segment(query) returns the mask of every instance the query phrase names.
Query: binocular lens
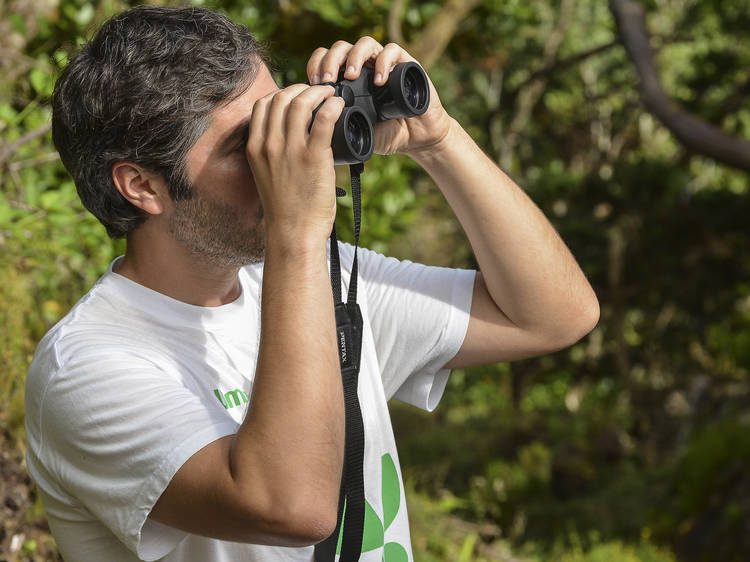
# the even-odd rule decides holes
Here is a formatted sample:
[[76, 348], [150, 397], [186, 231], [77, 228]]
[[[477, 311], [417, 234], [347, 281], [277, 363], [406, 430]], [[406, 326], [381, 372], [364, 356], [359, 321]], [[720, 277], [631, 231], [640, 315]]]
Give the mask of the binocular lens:
[[354, 152], [358, 154], [362, 153], [362, 147], [363, 141], [362, 136], [362, 132], [361, 128], [357, 126], [356, 119], [352, 119], [348, 121], [346, 134], [348, 141]]
[[371, 129], [365, 121], [364, 115], [360, 113], [352, 113], [347, 121], [346, 128], [346, 134], [349, 146], [355, 155], [362, 156], [366, 154], [370, 151], [371, 135]]
[[371, 122], [362, 109], [352, 105], [352, 107], [345, 107], [335, 125], [332, 140], [332, 146], [335, 164], [354, 164], [368, 160], [372, 154], [374, 146], [374, 134]]
[[430, 100], [429, 81], [426, 74], [415, 61], [396, 64], [385, 86], [374, 89], [373, 98], [378, 121], [391, 119], [407, 118], [424, 114], [427, 110]]
[[427, 98], [426, 86], [426, 82], [424, 78], [417, 69], [412, 67], [407, 70], [404, 77], [403, 88], [404, 97], [406, 101], [413, 109], [418, 110], [422, 109]]

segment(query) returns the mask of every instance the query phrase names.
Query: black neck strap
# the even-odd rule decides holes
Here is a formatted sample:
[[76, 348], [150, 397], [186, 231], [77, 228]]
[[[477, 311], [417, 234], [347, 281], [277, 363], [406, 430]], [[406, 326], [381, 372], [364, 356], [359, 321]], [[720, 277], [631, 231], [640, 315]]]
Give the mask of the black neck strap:
[[[340, 555], [339, 562], [354, 562], [359, 560], [361, 551], [365, 508], [363, 467], [364, 459], [364, 426], [357, 391], [361, 349], [362, 327], [362, 317], [357, 301], [357, 255], [361, 222], [361, 189], [360, 176], [364, 168], [363, 163], [350, 165], [354, 219], [354, 255], [346, 304], [342, 302], [340, 261], [335, 223], [330, 238], [331, 279], [337, 328], [337, 337], [345, 403], [345, 452], [336, 529], [327, 539], [315, 546], [315, 562], [333, 562], [337, 551]], [[337, 196], [345, 195], [345, 191], [337, 189]]]

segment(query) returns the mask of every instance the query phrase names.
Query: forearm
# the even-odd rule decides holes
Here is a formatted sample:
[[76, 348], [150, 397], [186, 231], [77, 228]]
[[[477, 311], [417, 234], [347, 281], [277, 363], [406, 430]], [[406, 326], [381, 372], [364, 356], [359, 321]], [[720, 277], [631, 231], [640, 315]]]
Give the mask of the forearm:
[[327, 268], [325, 243], [311, 250], [305, 249], [292, 253], [269, 242], [264, 267], [260, 348], [250, 408], [232, 447], [232, 465], [236, 480], [261, 478], [265, 485], [269, 502], [297, 502], [288, 509], [307, 509], [311, 506], [333, 506], [334, 517], [338, 498], [344, 447], [344, 414], [342, 385], [336, 344], [332, 294]]
[[572, 255], [544, 215], [522, 190], [487, 157], [454, 119], [447, 135], [435, 146], [411, 155], [434, 179], [454, 211], [468, 237], [492, 299], [513, 324], [522, 329], [548, 335], [550, 339], [569, 336], [568, 332], [581, 324], [580, 331], [587, 331], [598, 310], [594, 293]]

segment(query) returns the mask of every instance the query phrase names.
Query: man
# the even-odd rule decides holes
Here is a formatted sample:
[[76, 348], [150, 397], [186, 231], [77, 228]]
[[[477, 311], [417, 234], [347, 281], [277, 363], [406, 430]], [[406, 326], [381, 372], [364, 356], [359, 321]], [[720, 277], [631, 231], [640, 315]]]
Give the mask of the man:
[[[336, 211], [331, 133], [344, 104], [325, 83], [345, 67], [347, 79], [358, 76], [364, 64], [374, 65], [376, 84], [384, 84], [393, 65], [413, 59], [395, 43], [382, 46], [370, 37], [315, 50], [306, 68], [310, 82], [278, 89], [265, 63], [266, 54], [244, 28], [209, 10], [143, 7], [113, 17], [69, 64], [57, 84], [53, 102], [53, 138], [84, 202], [114, 236], [127, 236], [127, 250], [83, 299], [43, 339], [31, 364], [27, 385], [28, 466], [38, 486], [61, 553], [67, 560], [312, 560], [314, 544], [329, 536], [335, 528], [344, 451], [344, 409], [326, 245]], [[517, 359], [563, 348], [590, 331], [599, 317], [596, 297], [570, 253], [535, 205], [481, 151], [443, 108], [431, 85], [431, 105], [425, 115], [376, 125], [376, 152], [409, 154], [436, 180], [467, 234], [483, 273], [427, 267], [360, 251], [359, 298], [364, 320], [359, 392], [365, 428], [365, 529], [361, 560], [412, 560], [403, 488], [386, 402], [394, 396], [429, 410], [437, 406], [451, 368]], [[342, 244], [342, 264], [350, 264], [354, 249]]]

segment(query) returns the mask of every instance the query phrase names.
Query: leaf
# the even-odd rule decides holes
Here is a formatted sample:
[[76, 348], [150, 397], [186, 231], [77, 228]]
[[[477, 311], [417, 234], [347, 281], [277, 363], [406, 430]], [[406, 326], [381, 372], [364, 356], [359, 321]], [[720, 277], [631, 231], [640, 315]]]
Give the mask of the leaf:
[[367, 552], [381, 547], [384, 543], [384, 530], [382, 522], [368, 501], [366, 502], [365, 509], [364, 529], [362, 543], [362, 552]]
[[52, 93], [54, 84], [52, 76], [48, 73], [38, 68], [33, 68], [30, 73], [30, 81], [33, 88], [38, 94], [44, 97], [49, 97]]
[[75, 16], [75, 20], [81, 27], [85, 27], [87, 25], [91, 22], [93, 18], [95, 13], [94, 8], [91, 3], [85, 3], [78, 11]]
[[387, 530], [397, 515], [400, 505], [401, 493], [397, 470], [394, 462], [390, 454], [384, 454], [382, 458], [382, 495], [384, 518], [384, 526]]
[[384, 562], [408, 562], [408, 554], [404, 547], [396, 542], [390, 542], [385, 545], [384, 554], [383, 558]]
[[64, 68], [68, 64], [69, 60], [68, 54], [62, 50], [57, 50], [53, 55], [53, 59], [56, 65], [60, 68]]
[[63, 208], [63, 197], [60, 191], [54, 189], [45, 191], [40, 195], [39, 200], [41, 207], [47, 210], [55, 210]]
[[14, 217], [18, 214], [16, 210], [5, 204], [0, 204], [0, 225], [6, 226], [10, 224]]
[[15, 123], [18, 113], [14, 110], [10, 104], [4, 103], [0, 105], [0, 121], [6, 124], [11, 125]]
[[[384, 531], [382, 523], [379, 517], [367, 500], [365, 503], [365, 513], [361, 552], [367, 552], [376, 549], [384, 545]], [[346, 512], [346, 500], [342, 516], [342, 522], [340, 527], [336, 551], [337, 555], [341, 553], [344, 530], [344, 524]]]

